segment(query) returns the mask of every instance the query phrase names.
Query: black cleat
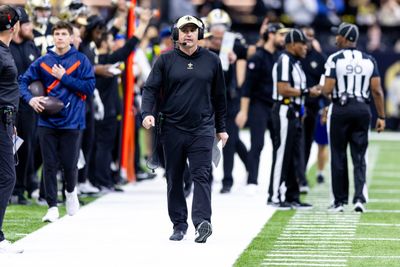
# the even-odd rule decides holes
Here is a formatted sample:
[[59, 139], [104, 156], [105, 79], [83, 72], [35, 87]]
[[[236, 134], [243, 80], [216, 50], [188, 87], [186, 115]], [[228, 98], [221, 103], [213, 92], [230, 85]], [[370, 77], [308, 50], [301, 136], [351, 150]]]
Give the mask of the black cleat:
[[320, 184], [324, 183], [324, 176], [320, 174], [320, 175], [317, 176], [317, 183]]
[[184, 237], [186, 235], [186, 231], [180, 230], [174, 230], [172, 235], [170, 236], [169, 240], [174, 241], [181, 241]]
[[223, 186], [220, 191], [221, 195], [222, 194], [230, 193], [231, 189], [231, 187], [227, 186]]
[[303, 203], [299, 201], [294, 201], [290, 203], [293, 209], [304, 210], [309, 210], [313, 208], [313, 206], [312, 205], [307, 203]]
[[212, 228], [211, 224], [207, 221], [203, 221], [197, 226], [196, 231], [196, 235], [195, 242], [198, 243], [204, 243], [206, 242], [208, 237], [212, 234]]

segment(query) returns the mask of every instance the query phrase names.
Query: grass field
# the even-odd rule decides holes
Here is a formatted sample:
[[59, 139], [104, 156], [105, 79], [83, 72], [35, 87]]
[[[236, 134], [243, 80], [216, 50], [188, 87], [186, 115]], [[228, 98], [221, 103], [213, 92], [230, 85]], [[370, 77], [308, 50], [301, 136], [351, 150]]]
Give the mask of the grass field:
[[[389, 266], [400, 266], [400, 141], [371, 141], [369, 147], [368, 180], [370, 200], [365, 214], [354, 213], [352, 205], [347, 206], [344, 213], [328, 213], [327, 208], [330, 203], [330, 184], [315, 185], [305, 199], [314, 204], [314, 209], [310, 211], [277, 211], [271, 219], [235, 263], [235, 267], [266, 266], [368, 266], [374, 267]], [[308, 173], [309, 181], [315, 181], [315, 170]], [[351, 182], [350, 198], [352, 195], [353, 183]]]

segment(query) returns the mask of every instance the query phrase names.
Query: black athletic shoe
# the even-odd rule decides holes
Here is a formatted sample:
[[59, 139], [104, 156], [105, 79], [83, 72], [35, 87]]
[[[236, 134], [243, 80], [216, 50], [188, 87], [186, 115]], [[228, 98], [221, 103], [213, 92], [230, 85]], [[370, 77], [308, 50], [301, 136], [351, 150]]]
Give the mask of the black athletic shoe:
[[329, 208], [328, 206], [328, 211], [331, 212], [344, 212], [344, 207], [342, 203], [338, 203], [336, 204], [332, 204]]
[[220, 191], [221, 195], [222, 194], [230, 193], [231, 189], [231, 187], [229, 186], [223, 186]]
[[312, 205], [307, 203], [303, 203], [299, 201], [294, 201], [290, 203], [293, 209], [304, 210], [309, 210], [313, 208], [313, 206]]
[[170, 236], [169, 240], [176, 241], [181, 241], [184, 237], [186, 235], [186, 231], [180, 230], [174, 230], [172, 235]]
[[292, 209], [292, 205], [289, 203], [285, 201], [286, 202], [278, 202], [276, 203], [271, 201], [270, 203], [270, 201], [266, 203], [268, 204], [266, 205], [269, 205], [277, 209], [278, 210], [284, 211], [286, 210], [290, 210]]
[[211, 224], [207, 221], [203, 221], [197, 226], [196, 231], [196, 235], [195, 242], [198, 243], [204, 243], [206, 242], [208, 237], [212, 234], [212, 228]]
[[320, 184], [324, 183], [324, 176], [322, 175], [318, 175], [317, 178], [317, 183]]

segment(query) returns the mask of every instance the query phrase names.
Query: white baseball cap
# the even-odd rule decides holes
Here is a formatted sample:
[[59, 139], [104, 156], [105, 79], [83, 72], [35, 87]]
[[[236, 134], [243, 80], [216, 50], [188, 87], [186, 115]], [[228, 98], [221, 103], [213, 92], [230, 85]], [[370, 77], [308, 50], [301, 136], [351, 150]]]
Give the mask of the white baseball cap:
[[185, 15], [180, 18], [179, 19], [177, 22], [176, 27], [179, 28], [179, 29], [188, 24], [193, 24], [199, 28], [203, 28], [202, 22], [198, 19], [193, 16], [189, 15]]

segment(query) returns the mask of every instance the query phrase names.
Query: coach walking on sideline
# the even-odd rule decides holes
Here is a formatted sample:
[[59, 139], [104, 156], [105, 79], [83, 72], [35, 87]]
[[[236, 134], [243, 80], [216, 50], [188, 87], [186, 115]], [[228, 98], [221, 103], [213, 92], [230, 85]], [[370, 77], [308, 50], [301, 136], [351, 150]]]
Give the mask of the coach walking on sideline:
[[189, 160], [189, 168], [194, 184], [192, 212], [192, 220], [196, 230], [196, 237], [195, 242], [204, 243], [212, 233], [211, 222], [211, 183], [210, 178], [213, 143], [216, 129], [217, 138], [225, 144], [228, 138], [225, 127], [226, 113], [226, 92], [221, 64], [216, 54], [198, 46], [198, 40], [203, 38], [204, 30], [204, 25], [201, 20], [192, 16], [186, 15], [178, 19], [173, 28], [172, 35], [173, 39], [177, 44], [177, 48], [160, 56], [154, 66], [144, 87], [142, 102], [142, 108], [143, 126], [147, 129], [155, 125], [155, 117], [154, 113], [156, 100], [160, 100], [157, 109], [163, 116], [161, 139], [165, 156], [165, 161], [168, 191], [167, 195], [169, 216], [173, 224], [173, 233], [169, 240], [182, 240], [188, 228], [187, 219], [187, 207], [183, 189], [183, 173], [186, 161]]
[[[20, 79], [21, 93], [23, 99], [39, 114], [38, 131], [43, 162], [44, 178], [46, 194], [46, 200], [49, 207], [47, 214], [43, 217], [41, 221], [54, 222], [60, 217], [57, 206], [57, 180], [56, 175], [60, 164], [62, 168], [66, 184], [66, 208], [68, 215], [73, 215], [79, 210], [79, 201], [77, 195], [77, 165], [82, 131], [85, 127], [85, 97], [93, 94], [95, 83], [93, 68], [86, 56], [78, 51], [71, 45], [73, 30], [72, 25], [67, 22], [59, 21], [53, 26], [52, 31], [55, 43], [55, 47], [49, 47], [47, 54], [41, 57], [34, 62]], [[46, 89], [46, 95], [57, 98], [65, 105], [57, 114], [45, 114], [44, 97], [33, 97], [28, 89], [28, 85], [37, 79], [41, 81]]]
[[9, 241], [5, 240], [4, 234], [2, 231], [2, 227], [5, 211], [16, 181], [15, 164], [13, 153], [13, 136], [15, 133], [14, 127], [16, 111], [18, 107], [19, 97], [19, 91], [17, 79], [17, 68], [9, 48], [10, 43], [14, 35], [18, 34], [20, 26], [19, 21], [20, 15], [19, 10], [3, 4], [0, 8], [0, 253], [21, 253], [22, 251], [12, 246]]
[[320, 83], [324, 83], [322, 90], [325, 95], [331, 95], [332, 101], [328, 111], [328, 129], [330, 141], [332, 186], [334, 198], [334, 202], [330, 209], [332, 211], [343, 211], [343, 205], [348, 203], [349, 184], [346, 149], [349, 143], [354, 167], [354, 177], [355, 191], [353, 201], [355, 211], [362, 213], [365, 209], [363, 205], [367, 201], [366, 168], [366, 153], [368, 145], [368, 134], [371, 117], [371, 113], [369, 105], [371, 91], [373, 96], [378, 116], [375, 129], [379, 132], [384, 131], [385, 123], [384, 98], [377, 63], [373, 57], [356, 49], [356, 45], [359, 34], [358, 27], [353, 24], [341, 23], [338, 29], [336, 37], [336, 44], [341, 50], [329, 56], [325, 65], [325, 83], [323, 78]]

